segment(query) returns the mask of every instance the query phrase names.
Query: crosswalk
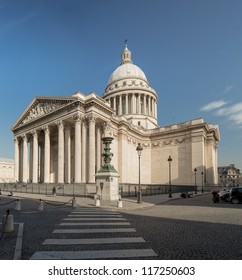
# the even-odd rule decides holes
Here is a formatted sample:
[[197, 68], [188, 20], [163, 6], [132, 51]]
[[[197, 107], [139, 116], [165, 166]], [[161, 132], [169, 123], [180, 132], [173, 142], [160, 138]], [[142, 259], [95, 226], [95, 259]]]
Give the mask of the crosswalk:
[[60, 226], [52, 231], [53, 238], [47, 239], [42, 243], [41, 250], [36, 252], [32, 255], [31, 259], [41, 260], [60, 259], [70, 260], [87, 259], [129, 259], [156, 258], [157, 256], [153, 249], [149, 247], [147, 243], [143, 238], [139, 236], [135, 229], [131, 227], [130, 223], [119, 213], [103, 210], [99, 208], [85, 207], [81, 207], [73, 210], [59, 225]]

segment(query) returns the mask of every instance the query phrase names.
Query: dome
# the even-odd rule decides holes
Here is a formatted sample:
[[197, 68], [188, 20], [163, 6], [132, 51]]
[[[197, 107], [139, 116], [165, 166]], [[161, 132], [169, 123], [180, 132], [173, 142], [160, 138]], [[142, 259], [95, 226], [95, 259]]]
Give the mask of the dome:
[[142, 80], [148, 84], [148, 82], [146, 76], [142, 70], [132, 62], [131, 57], [131, 51], [127, 48], [127, 44], [121, 56], [121, 64], [111, 75], [109, 79], [107, 87], [113, 83], [124, 79], [135, 79]]
[[131, 61], [131, 52], [126, 45], [121, 55], [121, 62], [120, 66], [116, 68], [110, 76], [109, 80], [102, 97], [106, 101], [110, 104], [110, 106], [114, 111], [116, 116], [123, 117], [128, 122], [139, 128], [149, 129], [157, 127], [157, 101], [158, 97], [155, 90], [151, 88], [143, 71]]
[[147, 79], [143, 71], [137, 66], [133, 64], [129, 63], [125, 63], [125, 64], [120, 65], [111, 75], [109, 79], [108, 84], [109, 85], [119, 80], [132, 78], [136, 79], [140, 79], [143, 80], [148, 83]]

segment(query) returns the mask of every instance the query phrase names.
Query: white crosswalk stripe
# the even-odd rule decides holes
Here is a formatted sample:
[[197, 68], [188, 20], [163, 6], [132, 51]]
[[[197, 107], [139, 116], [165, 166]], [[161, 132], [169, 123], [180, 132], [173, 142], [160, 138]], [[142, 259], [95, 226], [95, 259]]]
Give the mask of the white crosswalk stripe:
[[62, 220], [69, 221], [90, 221], [88, 220], [93, 221], [98, 221], [102, 220], [100, 221], [105, 220], [107, 221], [112, 220], [118, 220], [116, 221], [126, 220], [123, 218], [109, 218], [105, 217], [99, 218], [93, 218], [91, 217], [87, 218], [83, 218], [77, 217], [79, 218], [65, 218]]
[[102, 244], [129, 243], [133, 243], [137, 242], [141, 243], [146, 241], [143, 238], [139, 237], [138, 238], [134, 237], [130, 237], [128, 238], [99, 238], [79, 239], [48, 239], [43, 242], [43, 245], [55, 244], [60, 245], [70, 245], [70, 244], [74, 245], [81, 244]]
[[153, 257], [157, 257], [157, 254], [151, 249], [125, 249], [123, 250], [100, 250], [78, 251], [39, 251], [34, 254], [31, 259], [42, 260], [77, 260], [86, 259], [84, 260], [91, 259], [122, 259], [133, 258], [131, 259], [138, 258]]
[[46, 239], [42, 244], [43, 251], [36, 251], [30, 259], [48, 260], [46, 259], [74, 259], [124, 259], [147, 258], [154, 258], [158, 256], [148, 245], [146, 241], [141, 237], [138, 234], [134, 228], [130, 227], [130, 223], [119, 213], [108, 212], [99, 208], [79, 208], [72, 211], [72, 213], [59, 224], [60, 228], [55, 229], [53, 232], [54, 238]]
[[98, 229], [57, 229], [52, 232], [55, 233], [107, 233], [124, 232], [136, 232], [136, 230], [132, 228], [106, 228], [102, 229], [100, 228]]

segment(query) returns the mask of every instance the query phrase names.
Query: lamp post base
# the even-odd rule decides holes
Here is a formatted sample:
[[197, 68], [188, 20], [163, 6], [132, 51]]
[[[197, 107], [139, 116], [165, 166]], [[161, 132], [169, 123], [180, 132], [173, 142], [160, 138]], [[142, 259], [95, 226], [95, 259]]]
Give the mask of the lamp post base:
[[138, 198], [137, 203], [141, 204], [142, 202], [142, 193], [139, 189], [138, 194]]

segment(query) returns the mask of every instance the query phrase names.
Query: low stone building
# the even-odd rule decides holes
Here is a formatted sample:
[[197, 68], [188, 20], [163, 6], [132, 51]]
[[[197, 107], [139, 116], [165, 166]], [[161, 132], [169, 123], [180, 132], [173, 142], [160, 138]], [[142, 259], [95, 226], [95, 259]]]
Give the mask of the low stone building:
[[[141, 156], [141, 184], [167, 184], [169, 180], [168, 160], [171, 156], [171, 176], [172, 184], [194, 184], [194, 168], [197, 172], [197, 185], [201, 185], [203, 178], [206, 184], [217, 184], [217, 147], [220, 136], [218, 127], [207, 123], [201, 118], [167, 126], [159, 126], [157, 122], [157, 109], [158, 95], [155, 90], [150, 85], [143, 71], [131, 61], [131, 51], [126, 46], [121, 56], [121, 64], [111, 75], [105, 90], [101, 97], [93, 93], [85, 94], [77, 92], [69, 96], [37, 96], [22, 113], [12, 128], [15, 141], [15, 180], [24, 182], [43, 183], [70, 183], [95, 184], [95, 175], [101, 166], [103, 146], [101, 139], [104, 135], [113, 137], [114, 139], [111, 145], [113, 156], [112, 162], [119, 174], [119, 184], [138, 184], [138, 157], [136, 148], [140, 142], [143, 149]], [[162, 99], [162, 93], [158, 94]], [[204, 176], [198, 176], [203, 172]]]
[[4, 158], [0, 158], [0, 183], [10, 183], [14, 182], [14, 160], [12, 159]]

